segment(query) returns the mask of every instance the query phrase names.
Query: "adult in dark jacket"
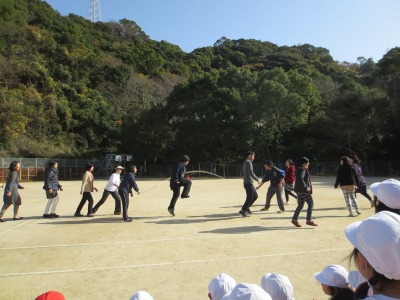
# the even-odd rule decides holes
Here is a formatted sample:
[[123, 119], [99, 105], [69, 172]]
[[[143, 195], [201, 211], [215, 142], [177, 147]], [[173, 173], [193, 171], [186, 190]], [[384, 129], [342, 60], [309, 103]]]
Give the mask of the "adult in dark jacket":
[[4, 194], [3, 198], [4, 204], [1, 210], [0, 215], [0, 222], [5, 222], [3, 219], [4, 214], [8, 208], [12, 204], [14, 207], [14, 215], [13, 220], [20, 220], [24, 218], [18, 216], [18, 211], [21, 204], [21, 198], [19, 194], [18, 189], [24, 189], [19, 183], [18, 172], [20, 169], [20, 164], [17, 160], [10, 163], [6, 184], [4, 190]]
[[45, 175], [44, 188], [46, 192], [47, 203], [44, 211], [43, 218], [57, 218], [60, 216], [55, 212], [59, 201], [58, 190], [63, 191], [62, 187], [59, 183], [58, 178], [58, 163], [55, 161], [49, 161], [49, 167], [46, 171]]
[[266, 197], [266, 202], [265, 206], [260, 211], [268, 211], [270, 207], [270, 203], [273, 196], [276, 194], [277, 201], [279, 209], [278, 213], [282, 213], [286, 211], [285, 210], [282, 198], [282, 191], [284, 176], [278, 168], [274, 166], [273, 162], [271, 160], [267, 160], [264, 164], [264, 169], [265, 167], [266, 172], [261, 182], [257, 188], [257, 191], [265, 182], [270, 181], [270, 185], [267, 192]]
[[367, 189], [366, 181], [363, 175], [361, 165], [361, 161], [358, 157], [358, 156], [354, 154], [355, 155], [349, 155], [350, 163], [353, 167], [354, 168], [355, 168], [359, 183], [355, 191], [357, 197], [357, 193], [359, 193], [368, 199], [370, 202], [371, 207], [373, 207], [374, 203], [371, 196], [368, 194]]
[[298, 199], [298, 204], [291, 221], [293, 225], [297, 227], [301, 227], [300, 223], [298, 222], [298, 218], [300, 213], [304, 206], [304, 203], [307, 203], [308, 207], [307, 209], [306, 224], [312, 226], [319, 226], [312, 219], [313, 202], [312, 193], [312, 185], [308, 169], [309, 165], [309, 159], [306, 157], [302, 157], [300, 160], [300, 166], [295, 170], [296, 177], [295, 181], [294, 190], [296, 192]]
[[133, 196], [132, 188], [138, 195], [140, 194], [138, 184], [137, 186], [135, 175], [137, 172], [137, 166], [133, 164], [130, 168], [129, 172], [125, 174], [122, 180], [118, 190], [122, 203], [123, 217], [123, 221], [127, 222], [131, 222], [133, 220], [128, 215], [129, 199], [129, 195]]
[[173, 195], [168, 208], [168, 212], [173, 216], [175, 216], [174, 210], [178, 198], [179, 198], [181, 186], [185, 187], [184, 188], [181, 195], [181, 198], [189, 198], [189, 195], [192, 183], [189, 179], [185, 178], [186, 166], [189, 163], [190, 159], [187, 155], [183, 155], [178, 163], [174, 166], [170, 180], [170, 187], [173, 192]]
[[349, 216], [356, 216], [353, 212], [353, 208], [355, 209], [357, 214], [361, 214], [355, 194], [356, 189], [359, 184], [358, 177], [354, 168], [350, 164], [350, 159], [346, 156], [342, 156], [340, 159], [340, 164], [334, 186], [335, 190], [339, 186], [341, 187], [349, 213]]

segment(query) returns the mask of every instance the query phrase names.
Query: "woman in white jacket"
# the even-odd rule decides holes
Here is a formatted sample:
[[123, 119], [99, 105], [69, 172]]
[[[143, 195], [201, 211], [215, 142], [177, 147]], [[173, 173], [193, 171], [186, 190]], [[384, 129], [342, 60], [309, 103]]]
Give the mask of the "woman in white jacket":
[[120, 175], [122, 171], [124, 168], [121, 166], [117, 166], [114, 171], [105, 187], [102, 197], [97, 204], [93, 207], [92, 214], [96, 213], [100, 206], [104, 204], [110, 194], [115, 200], [115, 206], [114, 215], [120, 215], [121, 213], [121, 199], [118, 192], [118, 188], [121, 182]]

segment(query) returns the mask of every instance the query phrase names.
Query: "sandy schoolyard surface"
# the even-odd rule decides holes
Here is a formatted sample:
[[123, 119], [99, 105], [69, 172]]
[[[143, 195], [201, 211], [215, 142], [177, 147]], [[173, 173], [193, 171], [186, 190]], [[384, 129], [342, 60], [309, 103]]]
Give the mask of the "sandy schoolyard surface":
[[[357, 196], [362, 213], [359, 217], [349, 217], [341, 190], [333, 188], [334, 177], [313, 177], [314, 195], [314, 217], [319, 227], [305, 226], [305, 208], [300, 216], [301, 228], [294, 227], [290, 222], [296, 205], [295, 199], [291, 198], [284, 214], [276, 214], [278, 208], [274, 197], [269, 212], [259, 212], [263, 206], [268, 183], [259, 190], [259, 198], [253, 207], [254, 214], [244, 219], [238, 213], [245, 197], [241, 179], [192, 179], [193, 183], [190, 199], [178, 199], [174, 218], [166, 211], [172, 194], [167, 181], [137, 179], [141, 194], [130, 198], [129, 214], [134, 220], [130, 223], [123, 223], [120, 216], [113, 216], [114, 200], [110, 197], [93, 218], [72, 216], [80, 200], [80, 181], [61, 182], [65, 191], [60, 193], [60, 202], [56, 212], [61, 215], [59, 219], [45, 219], [41, 218], [46, 202], [42, 182], [20, 182], [26, 188], [20, 191], [23, 201], [19, 214], [26, 219], [19, 221], [12, 221], [12, 206], [8, 210], [4, 218], [8, 222], [0, 223], [0, 299], [31, 299], [48, 290], [60, 291], [69, 299], [127, 299], [138, 290], [148, 291], [156, 300], [207, 299], [207, 287], [210, 280], [221, 272], [225, 272], [240, 282], [260, 284], [261, 276], [269, 272], [281, 273], [289, 277], [294, 287], [294, 295], [297, 300], [308, 299], [327, 299], [312, 275], [333, 263], [353, 269], [346, 258], [352, 249], [343, 232], [347, 224], [370, 216], [373, 212], [368, 201], [362, 196]], [[95, 204], [100, 199], [106, 180], [97, 180], [95, 185], [99, 188], [99, 192], [94, 194]], [[387, 178], [367, 178], [368, 185]], [[86, 214], [86, 205], [81, 213]]]

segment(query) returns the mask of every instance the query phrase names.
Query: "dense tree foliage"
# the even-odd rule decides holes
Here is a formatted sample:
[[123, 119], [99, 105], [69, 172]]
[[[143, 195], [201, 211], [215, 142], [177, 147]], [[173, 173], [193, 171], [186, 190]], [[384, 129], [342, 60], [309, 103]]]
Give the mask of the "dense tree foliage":
[[354, 151], [365, 159], [399, 159], [400, 116], [400, 47], [392, 48], [377, 64], [370, 58], [360, 57], [357, 63], [335, 62], [327, 49], [306, 44], [280, 47], [270, 42], [222, 37], [214, 45], [197, 49], [190, 53], [185, 53], [177, 46], [164, 41], [152, 41], [135, 21], [123, 19], [117, 22], [93, 23], [77, 15], [62, 16], [41, 0], [2, 0], [0, 7], [0, 155], [5, 156], [100, 156], [112, 152], [133, 153], [137, 159], [155, 162], [175, 160], [178, 155], [188, 152], [193, 160], [229, 163], [241, 160], [245, 150], [253, 149], [262, 157], [282, 161], [287, 157], [306, 155], [317, 160], [329, 160]]

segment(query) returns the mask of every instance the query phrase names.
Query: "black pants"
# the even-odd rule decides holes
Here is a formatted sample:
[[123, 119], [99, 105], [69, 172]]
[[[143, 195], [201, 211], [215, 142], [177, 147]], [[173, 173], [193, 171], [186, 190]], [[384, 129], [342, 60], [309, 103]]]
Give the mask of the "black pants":
[[356, 189], [356, 193], [360, 193], [361, 194], [365, 197], [371, 202], [372, 200], [371, 196], [367, 193], [367, 189], [366, 185], [364, 185]]
[[87, 215], [90, 215], [92, 212], [93, 206], [93, 202], [94, 204], [93, 198], [91, 194], [91, 192], [83, 192], [82, 198], [76, 210], [76, 214], [80, 214], [82, 209], [86, 202], [87, 200], [88, 202], [88, 211]]
[[296, 199], [297, 199], [297, 195], [293, 192], [293, 184], [289, 185], [285, 184], [284, 189], [285, 196], [286, 202], [289, 202], [289, 195], [295, 198]]
[[251, 207], [258, 198], [258, 195], [256, 190], [253, 185], [254, 184], [250, 184], [244, 183], [244, 187], [246, 192], [246, 198], [245, 202], [242, 207], [241, 211], [245, 211]]
[[122, 215], [124, 220], [126, 220], [128, 219], [128, 215], [129, 199], [129, 193], [127, 190], [123, 189], [124, 190], [119, 190], [118, 192], [121, 199], [122, 205]]
[[181, 185], [170, 189], [173, 191], [173, 195], [168, 208], [174, 210], [175, 206], [180, 194], [180, 187], [182, 186], [184, 187], [182, 192], [181, 196], [187, 196], [189, 195], [192, 183], [191, 181], [185, 178], [181, 180], [180, 184]]
[[112, 192], [105, 189], [104, 190], [102, 197], [99, 201], [93, 208], [94, 211], [97, 211], [101, 205], [103, 205], [107, 199], [110, 194], [114, 198], [115, 202], [115, 208], [114, 212], [121, 212], [121, 199], [119, 195], [117, 190]]

